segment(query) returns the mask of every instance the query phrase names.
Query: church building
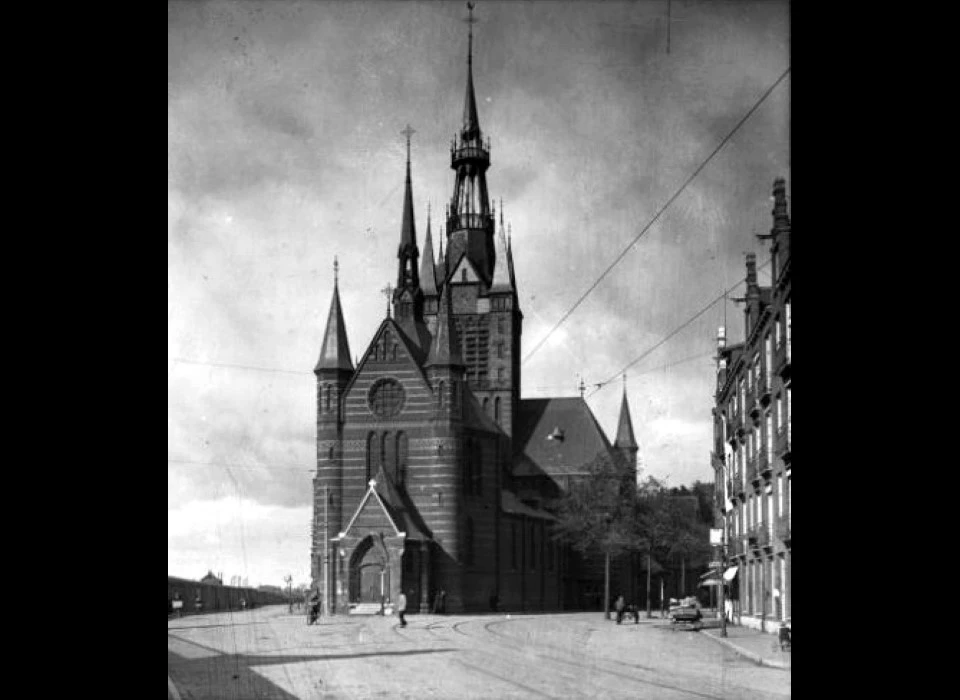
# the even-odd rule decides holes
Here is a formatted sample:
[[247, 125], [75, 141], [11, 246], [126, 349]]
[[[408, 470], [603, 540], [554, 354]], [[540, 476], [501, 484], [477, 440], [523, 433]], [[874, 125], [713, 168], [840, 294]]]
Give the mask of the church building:
[[[486, 175], [490, 165], [490, 145], [481, 132], [472, 80], [472, 22], [468, 38], [465, 104], [459, 132], [451, 145], [452, 194], [445, 212], [445, 242], [435, 260], [430, 220], [428, 216], [422, 252], [418, 244], [413, 202], [408, 128], [406, 174], [395, 289], [390, 309], [355, 367], [349, 347], [336, 279], [317, 365], [317, 472], [314, 481], [314, 528], [311, 553], [312, 581], [336, 613], [395, 602], [402, 589], [410, 612], [431, 611], [437, 592], [444, 590], [447, 612], [581, 609], [596, 606], [603, 584], [603, 570], [551, 539], [551, 504], [596, 458], [620, 452], [636, 469], [637, 445], [624, 392], [616, 440], [611, 444], [583, 398], [521, 398], [521, 342], [523, 323], [514, 271], [512, 242], [505, 234], [502, 211], [498, 226], [488, 196]], [[636, 574], [621, 567], [616, 591], [636, 600]]]

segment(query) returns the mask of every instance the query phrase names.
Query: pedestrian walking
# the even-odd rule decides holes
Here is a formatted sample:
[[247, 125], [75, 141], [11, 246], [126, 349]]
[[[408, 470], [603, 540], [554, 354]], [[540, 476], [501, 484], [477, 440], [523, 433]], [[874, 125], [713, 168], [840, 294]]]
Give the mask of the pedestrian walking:
[[434, 605], [434, 614], [445, 614], [445, 602], [446, 594], [445, 590], [441, 587], [438, 592], [435, 598]]
[[622, 623], [623, 618], [624, 614], [625, 602], [623, 595], [619, 595], [615, 602], [615, 607], [617, 615], [616, 620], [618, 625]]
[[172, 606], [176, 613], [176, 617], [179, 618], [182, 616], [183, 601], [178, 590], [174, 595]]
[[[407, 599], [403, 591], [401, 591], [398, 598], [397, 605], [397, 610], [400, 622], [400, 627], [406, 627], [407, 624], [404, 618], [407, 603]], [[413, 589], [409, 592], [413, 595]]]

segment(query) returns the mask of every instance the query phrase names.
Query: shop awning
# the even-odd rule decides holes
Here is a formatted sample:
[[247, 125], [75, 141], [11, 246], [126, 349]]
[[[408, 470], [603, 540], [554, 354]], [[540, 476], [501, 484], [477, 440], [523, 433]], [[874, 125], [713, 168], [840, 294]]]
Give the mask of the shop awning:
[[729, 581], [733, 579], [737, 575], [738, 567], [733, 566], [729, 568], [725, 571], [723, 576], [724, 580]]

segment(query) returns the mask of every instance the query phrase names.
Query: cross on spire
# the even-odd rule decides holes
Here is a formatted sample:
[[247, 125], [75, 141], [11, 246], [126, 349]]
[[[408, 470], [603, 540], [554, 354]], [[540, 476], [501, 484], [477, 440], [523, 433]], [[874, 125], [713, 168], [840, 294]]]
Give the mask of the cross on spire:
[[394, 290], [394, 289], [389, 282], [380, 292], [386, 296], [387, 300], [387, 313], [388, 319], [390, 316], [390, 302], [391, 302]]
[[338, 282], [338, 274], [339, 266], [337, 256], [335, 256], [334, 261], [334, 265], [335, 282], [335, 286]]

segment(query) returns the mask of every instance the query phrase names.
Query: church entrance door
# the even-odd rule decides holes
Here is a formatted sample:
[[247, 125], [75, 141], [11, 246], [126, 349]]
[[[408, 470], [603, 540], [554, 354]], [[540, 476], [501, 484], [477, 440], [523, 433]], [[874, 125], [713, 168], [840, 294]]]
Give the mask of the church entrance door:
[[367, 537], [358, 546], [351, 558], [350, 585], [350, 602], [371, 603], [380, 603], [389, 596], [390, 582], [385, 553], [380, 545], [376, 543], [372, 537]]

